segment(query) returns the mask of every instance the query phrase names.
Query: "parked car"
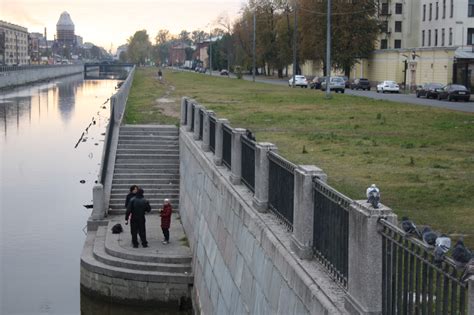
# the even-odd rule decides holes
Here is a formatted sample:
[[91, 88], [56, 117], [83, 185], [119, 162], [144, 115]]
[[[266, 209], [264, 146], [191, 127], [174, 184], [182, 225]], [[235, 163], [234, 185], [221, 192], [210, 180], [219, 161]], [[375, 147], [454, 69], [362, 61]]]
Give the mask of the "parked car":
[[364, 90], [370, 90], [370, 83], [368, 79], [364, 78], [356, 78], [351, 84], [350, 88], [354, 90], [354, 89], [357, 90], [361, 89]]
[[320, 89], [321, 87], [321, 82], [325, 81], [326, 79], [325, 75], [320, 77], [314, 77], [312, 81], [310, 83], [310, 88], [313, 89]]
[[350, 81], [348, 77], [346, 76], [344, 76], [342, 77], [345, 83], [345, 88], [350, 88]]
[[400, 91], [399, 85], [396, 82], [392, 81], [383, 81], [383, 82], [377, 85], [377, 93], [381, 92], [383, 93], [388, 92], [395, 93], [399, 93]]
[[438, 100], [446, 99], [449, 101], [456, 100], [454, 101], [460, 100], [469, 101], [470, 99], [470, 92], [465, 86], [456, 84], [449, 84], [444, 87], [437, 90], [438, 96], [437, 95]]
[[430, 98], [437, 98], [438, 94], [437, 90], [443, 88], [444, 85], [439, 83], [426, 83], [421, 86], [422, 87], [417, 87], [416, 93], [416, 97], [420, 97], [423, 96], [429, 99]]
[[[331, 91], [339, 92], [344, 93], [345, 91], [345, 82], [343, 78], [341, 77], [330, 77], [329, 83], [329, 87]], [[326, 90], [326, 81], [323, 81], [321, 84], [321, 90]]]
[[228, 76], [229, 74], [229, 73], [226, 69], [222, 69], [220, 72], [220, 75], [223, 76]]
[[[306, 88], [308, 87], [308, 82], [305, 76], [303, 75], [295, 75], [295, 86], [299, 86], [303, 88], [303, 87]], [[292, 87], [293, 83], [293, 77], [291, 77], [291, 79], [289, 81], [289, 87]]]

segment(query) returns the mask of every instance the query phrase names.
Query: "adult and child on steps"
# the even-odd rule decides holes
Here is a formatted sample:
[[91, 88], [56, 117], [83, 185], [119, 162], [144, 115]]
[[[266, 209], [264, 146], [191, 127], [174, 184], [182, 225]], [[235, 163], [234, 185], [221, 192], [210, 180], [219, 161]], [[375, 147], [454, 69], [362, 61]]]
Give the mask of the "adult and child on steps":
[[[126, 199], [125, 204], [126, 212], [125, 216], [126, 226], [130, 220], [130, 229], [132, 237], [132, 244], [134, 248], [138, 248], [139, 242], [138, 244], [137, 234], [139, 235], [142, 245], [145, 248], [149, 246], [146, 238], [145, 213], [150, 212], [151, 208], [150, 204], [144, 196], [144, 190], [136, 185], [132, 185]], [[169, 244], [169, 231], [172, 211], [172, 207], [168, 199], [164, 199], [164, 203], [162, 209], [160, 210], [161, 226], [164, 237], [163, 244]]]

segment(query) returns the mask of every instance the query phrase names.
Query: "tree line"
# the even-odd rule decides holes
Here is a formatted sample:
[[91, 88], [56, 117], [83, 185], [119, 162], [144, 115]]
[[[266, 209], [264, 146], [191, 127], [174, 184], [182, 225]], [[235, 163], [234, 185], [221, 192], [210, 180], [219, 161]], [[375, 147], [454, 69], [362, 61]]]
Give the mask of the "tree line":
[[[186, 51], [186, 59], [191, 61], [193, 52], [191, 46], [212, 39], [212, 69], [232, 69], [239, 65], [243, 70], [252, 71], [254, 22], [255, 20], [256, 67], [263, 74], [272, 74], [276, 72], [280, 76], [286, 75], [289, 65], [293, 63], [293, 49], [296, 42], [296, 65], [297, 73], [301, 72], [300, 65], [309, 59], [326, 66], [327, 0], [248, 0], [241, 10], [239, 16], [232, 22], [225, 16], [220, 16], [214, 23], [214, 27], [211, 31], [195, 30], [191, 32], [184, 30], [177, 35], [173, 35], [167, 30], [159, 30], [152, 43], [146, 30], [138, 31], [128, 39], [128, 51], [120, 56], [120, 60], [143, 64], [151, 61], [158, 64], [165, 64], [169, 59], [169, 48], [176, 44], [183, 43], [190, 46]], [[331, 15], [331, 41], [332, 45], [331, 62], [332, 67], [342, 70], [347, 74], [360, 58], [367, 57], [374, 48], [376, 39], [381, 29], [381, 24], [377, 17], [378, 0], [332, 0]]]

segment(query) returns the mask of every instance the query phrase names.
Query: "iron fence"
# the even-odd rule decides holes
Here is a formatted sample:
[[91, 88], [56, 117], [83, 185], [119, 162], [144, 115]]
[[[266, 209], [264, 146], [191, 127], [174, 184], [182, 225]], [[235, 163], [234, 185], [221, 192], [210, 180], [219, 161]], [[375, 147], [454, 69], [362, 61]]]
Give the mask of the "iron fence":
[[185, 99], [185, 107], [184, 105], [185, 112], [184, 121], [184, 125], [187, 125], [188, 121], [188, 101], [189, 100]]
[[191, 109], [191, 131], [194, 131], [195, 119], [195, 104], [192, 104]]
[[333, 278], [344, 287], [347, 287], [348, 271], [348, 256], [349, 222], [349, 207], [353, 200], [343, 195], [319, 179], [315, 178], [313, 182], [314, 216], [313, 227], [313, 248], [316, 259], [326, 267]]
[[203, 138], [203, 120], [204, 118], [203, 109], [200, 109], [199, 112], [199, 123], [200, 121], [199, 128], [199, 140], [202, 140]]
[[231, 169], [231, 165], [232, 145], [232, 131], [231, 127], [224, 123], [223, 128], [223, 147], [222, 160], [224, 165]]
[[209, 136], [210, 134], [209, 141], [209, 145], [210, 149], [214, 154], [215, 152], [215, 129], [216, 121], [215, 117], [210, 116], [209, 119]]
[[421, 241], [407, 236], [407, 234], [396, 226], [381, 218], [379, 222], [382, 239], [382, 253], [383, 257], [382, 264], [382, 308], [383, 314], [468, 314], [467, 307], [468, 287], [467, 283], [462, 281], [463, 271], [457, 269], [451, 258], [447, 257], [439, 264], [434, 263], [433, 250], [424, 245]]
[[272, 151], [268, 151], [267, 155], [269, 159], [269, 208], [287, 227], [289, 231], [293, 231], [293, 215], [294, 207], [293, 203], [294, 199], [294, 170], [296, 169], [296, 165], [288, 161]]
[[256, 145], [255, 141], [251, 140], [243, 134], [241, 137], [241, 142], [242, 146], [241, 151], [242, 156], [241, 157], [241, 172], [242, 182], [253, 192], [255, 192], [255, 145]]

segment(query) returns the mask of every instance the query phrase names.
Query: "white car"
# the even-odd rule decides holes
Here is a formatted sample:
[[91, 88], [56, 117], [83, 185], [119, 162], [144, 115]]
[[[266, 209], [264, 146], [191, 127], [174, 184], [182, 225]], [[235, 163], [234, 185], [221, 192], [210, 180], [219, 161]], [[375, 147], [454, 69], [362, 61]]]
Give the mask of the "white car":
[[395, 93], [399, 93], [400, 91], [399, 85], [396, 82], [392, 81], [383, 81], [383, 82], [377, 85], [377, 90], [376, 88], [377, 93], [381, 92], [383, 93], [388, 92]]
[[[301, 75], [295, 75], [295, 86], [299, 86], [303, 88], [303, 87], [306, 88], [308, 87], [308, 82], [305, 76]], [[291, 77], [291, 79], [289, 81], [289, 87], [292, 87], [293, 83], [293, 77]]]

